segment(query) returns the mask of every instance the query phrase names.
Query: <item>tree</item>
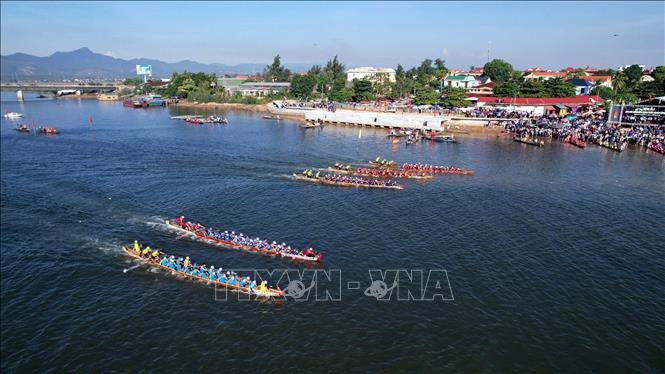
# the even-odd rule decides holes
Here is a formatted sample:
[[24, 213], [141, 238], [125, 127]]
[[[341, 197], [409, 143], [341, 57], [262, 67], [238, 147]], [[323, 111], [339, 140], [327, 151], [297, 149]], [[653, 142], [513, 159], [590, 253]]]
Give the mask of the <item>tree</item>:
[[299, 99], [306, 100], [310, 98], [313, 90], [317, 82], [315, 76], [309, 73], [305, 75], [294, 75], [291, 82], [290, 90], [292, 95]]
[[627, 87], [632, 90], [636, 87], [639, 82], [643, 72], [642, 68], [638, 65], [632, 65], [625, 69], [624, 69], [623, 73], [627, 80]]
[[513, 68], [511, 64], [507, 62], [500, 59], [494, 59], [484, 65], [484, 75], [489, 77], [496, 83], [502, 83], [508, 81], [512, 76], [513, 72]]
[[606, 100], [610, 100], [613, 98], [614, 94], [613, 90], [611, 88], [604, 86], [596, 86], [589, 92], [593, 95], [596, 95], [601, 97], [602, 99]]
[[388, 73], [378, 73], [373, 76], [371, 80], [373, 84], [374, 95], [381, 97], [385, 97], [389, 95], [394, 88], [394, 86], [390, 80], [390, 77]]
[[181, 96], [182, 97], [187, 98], [190, 92], [191, 92], [197, 87], [195, 82], [193, 78], [189, 77], [186, 77], [182, 82], [182, 83], [178, 85], [177, 90], [177, 94]]
[[273, 63], [271, 65], [267, 65], [264, 69], [263, 78], [267, 81], [271, 81], [286, 82], [290, 80], [291, 74], [290, 70], [281, 65], [281, 58], [279, 54], [274, 57]]
[[443, 87], [443, 96], [442, 105], [445, 107], [464, 107], [468, 106], [469, 102], [463, 88], [447, 87]]
[[123, 85], [134, 86], [138, 86], [142, 84], [143, 83], [141, 78], [139, 77], [134, 77], [130, 78], [127, 78], [123, 83]]
[[655, 80], [657, 82], [661, 82], [665, 81], [665, 66], [657, 66], [653, 71], [651, 75]]
[[544, 97], [548, 97], [548, 92], [545, 87], [545, 84], [540, 80], [528, 80], [521, 85], [520, 90], [520, 97], [535, 98]]
[[493, 91], [494, 95], [498, 97], [518, 97], [520, 93], [520, 85], [516, 82], [511, 80], [506, 82], [501, 83], [497, 83]]
[[619, 103], [633, 103], [637, 101], [638, 99], [637, 95], [627, 92], [622, 92], [616, 95], [615, 94], [614, 100]]
[[350, 102], [352, 101], [354, 96], [354, 92], [352, 88], [348, 87], [344, 87], [338, 92], [335, 100], [341, 102]]
[[396, 70], [396, 74], [395, 76], [396, 80], [395, 85], [395, 89], [397, 96], [401, 98], [408, 91], [406, 88], [406, 74], [404, 69], [402, 65], [398, 63]]
[[354, 101], [370, 101], [374, 99], [374, 92], [372, 82], [365, 80], [354, 79], [352, 84], [353, 84], [352, 88], [354, 92]]
[[546, 91], [546, 95], [549, 97], [575, 97], [575, 86], [569, 82], [565, 81], [560, 78], [554, 78], [544, 82], [544, 87]]
[[330, 99], [337, 101], [349, 101], [347, 100], [341, 100], [342, 96], [340, 95], [340, 91], [345, 87], [346, 77], [345, 70], [345, 66], [339, 61], [336, 54], [333, 59], [329, 60], [325, 67], [323, 71], [328, 79], [328, 84], [331, 85], [330, 92]]
[[652, 97], [656, 97], [665, 95], [665, 82], [651, 81], [653, 82], [643, 82], [639, 83], [634, 92], [638, 97], [644, 99]]
[[413, 102], [416, 105], [431, 105], [436, 103], [438, 98], [436, 92], [428, 85], [417, 83], [415, 89], [416, 87], [416, 93]]

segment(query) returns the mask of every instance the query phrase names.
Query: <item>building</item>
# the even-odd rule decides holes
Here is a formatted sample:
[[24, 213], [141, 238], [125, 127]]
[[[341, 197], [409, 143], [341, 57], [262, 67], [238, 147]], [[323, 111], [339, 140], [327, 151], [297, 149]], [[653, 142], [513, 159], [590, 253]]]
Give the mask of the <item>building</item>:
[[478, 76], [482, 76], [484, 73], [484, 68], [480, 67], [482, 68], [477, 68], [471, 69], [468, 73], [469, 75]]
[[288, 91], [290, 87], [290, 82], [246, 82], [238, 85], [224, 86], [227, 91], [232, 94], [239, 93], [243, 96], [263, 96], [273, 94], [275, 93]]
[[469, 75], [448, 75], [444, 80], [444, 86], [447, 87], [462, 88], [467, 89], [475, 87], [479, 84], [475, 76]]
[[594, 83], [587, 80], [582, 79], [578, 78], [573, 78], [566, 81], [576, 86], [575, 87], [575, 91], [576, 95], [589, 95], [592, 88], [596, 86], [595, 85]]
[[346, 71], [347, 77], [347, 81], [350, 82], [355, 79], [364, 80], [377, 80], [382, 76], [386, 77], [390, 82], [396, 82], [396, 73], [394, 69], [390, 68], [359, 67], [357, 68], [353, 68]]
[[467, 96], [492, 96], [493, 94], [493, 89], [495, 88], [495, 84], [494, 82], [491, 82], [483, 84], [471, 88], [466, 91]]
[[590, 76], [582, 76], [578, 78], [584, 80], [585, 80], [594, 84], [594, 85], [603, 86], [610, 88], [612, 88], [612, 78], [611, 76], [599, 75], [592, 75]]
[[559, 78], [564, 79], [567, 77], [567, 73], [562, 72], [540, 71], [531, 71], [522, 77], [526, 80], [537, 80], [535, 79], [547, 80], [555, 78]]
[[559, 114], [570, 112], [575, 112], [580, 109], [586, 107], [593, 107], [601, 105], [604, 100], [598, 96], [593, 96], [579, 95], [581, 96], [558, 98], [537, 98], [485, 97], [479, 97], [475, 98], [477, 107], [487, 106], [502, 107], [512, 110], [518, 110], [526, 112], [531, 112], [538, 115]]
[[647, 74], [643, 74], [640, 78], [640, 82], [652, 82], [656, 80], [652, 77], [653, 76]]

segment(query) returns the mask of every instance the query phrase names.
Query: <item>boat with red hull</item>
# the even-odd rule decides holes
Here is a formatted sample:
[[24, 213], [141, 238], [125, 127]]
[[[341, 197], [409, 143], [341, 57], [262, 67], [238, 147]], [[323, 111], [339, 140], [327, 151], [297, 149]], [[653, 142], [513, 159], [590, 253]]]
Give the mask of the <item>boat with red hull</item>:
[[319, 253], [313, 256], [309, 256], [302, 254], [287, 253], [283, 251], [278, 251], [274, 249], [267, 249], [264, 247], [260, 248], [254, 245], [242, 245], [239, 243], [234, 243], [232, 240], [228, 241], [207, 236], [205, 233], [205, 227], [199, 224], [192, 225], [184, 222], [180, 225], [175, 218], [174, 220], [166, 220], [165, 222], [170, 228], [189, 236], [200, 240], [209, 244], [231, 249], [235, 249], [267, 255], [275, 256], [299, 261], [314, 262], [322, 262], [323, 258], [323, 254]]

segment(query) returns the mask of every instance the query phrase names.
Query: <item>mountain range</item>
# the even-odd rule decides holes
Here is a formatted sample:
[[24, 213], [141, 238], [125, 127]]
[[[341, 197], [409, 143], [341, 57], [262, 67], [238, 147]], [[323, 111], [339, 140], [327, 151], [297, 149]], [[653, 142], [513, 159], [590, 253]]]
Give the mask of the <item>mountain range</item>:
[[[40, 57], [22, 53], [16, 53], [0, 57], [0, 79], [4, 81], [27, 80], [97, 79], [125, 78], [135, 76], [136, 72], [135, 66], [139, 64], [148, 64], [152, 66], [153, 77], [170, 77], [172, 73], [185, 71], [196, 72], [215, 73], [219, 76], [225, 74], [238, 75], [254, 74], [262, 71], [267, 64], [245, 63], [234, 65], [218, 63], [205, 64], [187, 60], [171, 63], [153, 59], [141, 58], [125, 60], [93, 52], [89, 48], [84, 47], [70, 52], [57, 52], [45, 57]], [[286, 67], [295, 72], [307, 71], [312, 64], [296, 63], [283, 63]]]

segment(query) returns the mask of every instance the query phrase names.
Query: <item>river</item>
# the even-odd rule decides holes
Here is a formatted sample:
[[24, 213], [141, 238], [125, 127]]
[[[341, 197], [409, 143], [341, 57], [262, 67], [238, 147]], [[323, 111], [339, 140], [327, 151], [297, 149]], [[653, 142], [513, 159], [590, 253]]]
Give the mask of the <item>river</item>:
[[[169, 118], [184, 112], [173, 109], [127, 109], [117, 102], [82, 100], [40, 100], [30, 96], [20, 104], [11, 93], [2, 92], [2, 111], [24, 112], [22, 121], [2, 119], [0, 130], [1, 160], [1, 359], [3, 372], [231, 370], [236, 371], [364, 371], [663, 372], [664, 368], [665, 302], [665, 157], [643, 149], [632, 148], [620, 153], [594, 146], [580, 149], [554, 141], [539, 149], [493, 135], [460, 136], [461, 144], [391, 145], [382, 130], [327, 126], [321, 129], [302, 129], [296, 122], [264, 120], [260, 113], [226, 112], [230, 125], [192, 126]], [[276, 301], [216, 299], [215, 289], [145, 267], [123, 272], [134, 264], [119, 248], [135, 239], [173, 253], [232, 269], [300, 270], [309, 275], [327, 273], [333, 281], [324, 283], [331, 297]], [[474, 176], [443, 176], [429, 182], [406, 181], [404, 191], [348, 189], [304, 184], [290, 179], [289, 174], [338, 162], [361, 163], [379, 156], [398, 161], [453, 165], [475, 170]], [[212, 247], [177, 236], [161, 223], [180, 213], [199, 222], [324, 251], [324, 266], [314, 267], [280, 259]], [[366, 294], [379, 270], [391, 285], [391, 270], [444, 274], [440, 300], [401, 300], [402, 290], [376, 298]], [[50, 136], [14, 132], [17, 123], [57, 126], [62, 134]]]

